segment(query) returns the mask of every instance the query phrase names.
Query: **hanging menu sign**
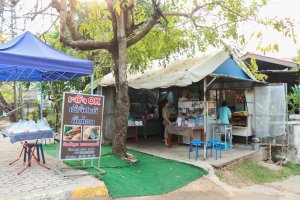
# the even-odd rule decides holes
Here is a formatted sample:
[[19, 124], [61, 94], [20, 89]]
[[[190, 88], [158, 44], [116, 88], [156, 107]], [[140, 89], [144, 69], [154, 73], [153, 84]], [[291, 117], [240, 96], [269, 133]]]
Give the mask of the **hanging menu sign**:
[[62, 160], [91, 159], [100, 157], [100, 152], [102, 132], [103, 112], [104, 101], [104, 97], [99, 95], [91, 95], [75, 93], [64, 93], [63, 102], [63, 111], [61, 131], [60, 138], [60, 154], [59, 158]]

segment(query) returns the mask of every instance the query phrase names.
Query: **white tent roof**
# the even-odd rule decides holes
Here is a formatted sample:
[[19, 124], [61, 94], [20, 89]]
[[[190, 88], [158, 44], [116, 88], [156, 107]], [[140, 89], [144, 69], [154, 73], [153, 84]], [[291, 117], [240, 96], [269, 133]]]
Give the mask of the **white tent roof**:
[[[177, 86], [181, 87], [190, 85], [195, 82], [198, 82], [213, 72], [223, 63], [230, 57], [229, 53], [222, 50], [215, 50], [209, 53], [202, 53], [195, 56], [191, 58], [186, 58], [180, 59], [172, 63], [169, 63], [166, 67], [162, 67], [141, 73], [131, 74], [127, 75], [129, 87], [137, 89], [146, 89], [163, 88], [167, 88], [173, 86]], [[100, 83], [102, 87], [114, 85], [115, 84], [113, 73], [111, 73], [105, 76], [104, 76]]]

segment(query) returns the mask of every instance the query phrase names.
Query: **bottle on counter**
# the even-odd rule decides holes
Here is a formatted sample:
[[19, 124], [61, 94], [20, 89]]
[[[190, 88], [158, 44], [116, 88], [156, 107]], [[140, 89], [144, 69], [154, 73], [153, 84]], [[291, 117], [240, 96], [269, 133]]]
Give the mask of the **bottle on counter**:
[[176, 121], [177, 122], [177, 126], [181, 126], [182, 124], [182, 120], [179, 116]]

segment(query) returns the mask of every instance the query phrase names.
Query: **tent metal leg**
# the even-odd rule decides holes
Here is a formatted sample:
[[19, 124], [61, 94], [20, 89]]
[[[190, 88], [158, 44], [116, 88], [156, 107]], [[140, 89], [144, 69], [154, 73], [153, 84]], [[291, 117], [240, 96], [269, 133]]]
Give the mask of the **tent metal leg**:
[[94, 87], [94, 76], [92, 73], [91, 78], [91, 95], [95, 94], [93, 93]]
[[[43, 117], [43, 95], [42, 82], [40, 82], [40, 119], [44, 118]], [[46, 139], [43, 139], [42, 142], [42, 144], [46, 144]]]
[[43, 98], [42, 94], [43, 94], [42, 86], [42, 82], [40, 82], [40, 119], [42, 119], [43, 115]]
[[204, 81], [204, 89], [203, 87], [204, 93], [204, 141], [205, 139], [204, 146], [204, 151], [203, 156], [204, 154], [204, 161], [206, 158], [206, 148], [207, 132], [207, 102], [206, 98], [207, 84], [207, 79], [205, 76]]

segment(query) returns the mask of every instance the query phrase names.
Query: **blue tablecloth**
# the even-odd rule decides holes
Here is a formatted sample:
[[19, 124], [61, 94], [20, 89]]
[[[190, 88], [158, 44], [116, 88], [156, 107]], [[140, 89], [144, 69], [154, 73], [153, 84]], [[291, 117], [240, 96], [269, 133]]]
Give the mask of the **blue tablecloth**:
[[25, 133], [14, 134], [12, 135], [9, 134], [5, 131], [2, 132], [2, 133], [4, 137], [8, 137], [11, 143], [21, 142], [22, 141], [35, 140], [39, 140], [49, 138], [53, 138], [53, 130], [44, 130], [42, 131], [33, 132]]

